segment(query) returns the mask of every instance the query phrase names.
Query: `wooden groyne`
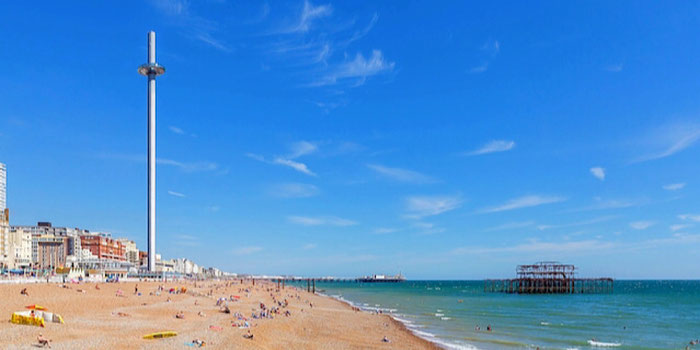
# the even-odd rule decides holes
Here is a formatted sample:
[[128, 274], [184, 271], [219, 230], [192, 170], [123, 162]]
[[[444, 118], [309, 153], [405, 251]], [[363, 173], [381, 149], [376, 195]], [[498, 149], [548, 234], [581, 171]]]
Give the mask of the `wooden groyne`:
[[557, 262], [540, 262], [532, 265], [519, 265], [516, 270], [517, 274], [517, 278], [511, 279], [487, 279], [484, 283], [484, 292], [493, 292], [527, 294], [570, 294], [593, 293], [612, 293], [614, 288], [614, 283], [612, 278], [580, 278], [576, 277], [576, 267], [573, 265], [561, 264]]

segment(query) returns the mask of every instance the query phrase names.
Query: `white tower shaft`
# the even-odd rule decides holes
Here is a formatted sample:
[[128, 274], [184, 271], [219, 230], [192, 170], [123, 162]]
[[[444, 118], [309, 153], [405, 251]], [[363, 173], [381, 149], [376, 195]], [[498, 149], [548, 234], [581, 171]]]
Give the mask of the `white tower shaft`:
[[[156, 232], [156, 133], [156, 74], [152, 72], [148, 74], [148, 206], [148, 272], [156, 272], [156, 244], [155, 240]], [[151, 31], [148, 34], [148, 65], [156, 64], [155, 32]]]

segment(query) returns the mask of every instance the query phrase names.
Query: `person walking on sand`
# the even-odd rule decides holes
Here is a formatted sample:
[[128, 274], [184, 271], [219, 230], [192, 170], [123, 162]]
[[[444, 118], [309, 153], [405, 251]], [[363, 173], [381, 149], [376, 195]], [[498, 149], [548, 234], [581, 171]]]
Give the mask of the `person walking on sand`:
[[136, 284], [135, 287], [134, 293], [135, 295], [138, 294], [138, 284]]

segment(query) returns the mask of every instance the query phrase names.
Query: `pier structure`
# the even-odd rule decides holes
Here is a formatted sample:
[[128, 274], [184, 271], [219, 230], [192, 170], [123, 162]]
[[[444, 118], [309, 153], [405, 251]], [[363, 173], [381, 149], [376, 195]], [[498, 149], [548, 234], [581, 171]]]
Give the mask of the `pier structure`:
[[517, 277], [513, 279], [486, 279], [484, 285], [484, 292], [495, 292], [525, 294], [570, 294], [593, 293], [612, 293], [614, 284], [612, 278], [605, 277], [601, 278], [580, 278], [576, 276], [576, 272], [577, 268], [573, 265], [547, 261], [528, 265], [519, 265], [516, 269]]

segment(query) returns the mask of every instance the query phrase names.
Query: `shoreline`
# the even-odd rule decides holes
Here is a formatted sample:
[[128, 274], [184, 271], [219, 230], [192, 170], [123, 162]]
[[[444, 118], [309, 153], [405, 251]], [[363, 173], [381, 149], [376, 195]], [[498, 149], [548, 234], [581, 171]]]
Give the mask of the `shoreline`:
[[[0, 322], [0, 349], [34, 349], [39, 333], [51, 340], [53, 349], [92, 349], [117, 348], [160, 349], [187, 348], [189, 342], [198, 338], [207, 342], [206, 348], [223, 349], [234, 348], [267, 349], [443, 349], [439, 345], [418, 336], [389, 314], [374, 314], [353, 309], [353, 305], [329, 296], [313, 294], [292, 286], [278, 290], [273, 282], [256, 281], [254, 287], [249, 280], [241, 284], [237, 281], [203, 281], [195, 284], [191, 281], [170, 281], [166, 283], [153, 282], [85, 283], [0, 283], [0, 316], [8, 320], [13, 312], [25, 310], [26, 305], [38, 304], [63, 317], [65, 324], [47, 323], [45, 328]], [[176, 331], [178, 336], [164, 339], [144, 340], [141, 336], [160, 331]], [[219, 298], [226, 298], [231, 314], [220, 312], [216, 303]], [[262, 303], [271, 317], [259, 318]], [[171, 289], [187, 288], [185, 293], [167, 293]], [[248, 321], [250, 328], [231, 327]], [[254, 335], [254, 340], [242, 337], [249, 331]], [[175, 318], [175, 313], [183, 312], [184, 319]], [[21, 295], [19, 290], [27, 288], [28, 296]], [[391, 342], [382, 342], [385, 336]], [[134, 293], [137, 285], [139, 293]], [[161, 285], [165, 290], [158, 291]]]
[[[441, 344], [430, 340], [422, 336], [413, 330], [409, 328], [405, 321], [401, 320], [391, 313], [381, 313], [380, 316], [386, 316], [397, 327], [403, 331], [425, 342], [430, 346], [431, 346], [435, 349], [441, 349], [450, 348], [450, 345], [446, 344]], [[346, 307], [351, 309], [357, 308], [361, 310], [366, 313], [371, 313], [370, 311], [366, 310], [362, 307], [356, 305], [352, 301], [339, 297], [329, 295], [322, 293], [316, 293], [317, 295], [334, 300], [342, 304]]]

